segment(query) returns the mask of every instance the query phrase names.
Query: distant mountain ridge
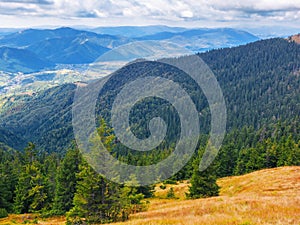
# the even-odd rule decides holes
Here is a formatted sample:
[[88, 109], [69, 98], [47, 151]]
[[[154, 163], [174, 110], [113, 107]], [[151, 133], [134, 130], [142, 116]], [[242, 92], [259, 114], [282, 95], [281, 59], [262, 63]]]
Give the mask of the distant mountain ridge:
[[[201, 52], [215, 48], [230, 47], [248, 43], [258, 40], [258, 38], [246, 32], [228, 28], [214, 29], [191, 29], [176, 27], [158, 26], [133, 27], [110, 27], [93, 29], [99, 33], [83, 30], [79, 30], [67, 27], [63, 27], [55, 29], [29, 29], [2, 36], [0, 36], [0, 47], [7, 47], [28, 50], [28, 59], [33, 53], [43, 61], [48, 61], [54, 64], [88, 64], [93, 62], [99, 57], [109, 51], [119, 46], [138, 41], [166, 41], [178, 46], [183, 47], [195, 52]], [[13, 69], [7, 70], [6, 66], [0, 66], [0, 71], [19, 72], [28, 72], [29, 70], [23, 68], [23, 64], [19, 65], [17, 60]], [[39, 67], [40, 70], [47, 68]]]
[[180, 27], [172, 27], [160, 25], [152, 25], [150, 26], [127, 26], [107, 27], [101, 27], [90, 29], [90, 31], [92, 31], [96, 33], [103, 34], [117, 35], [126, 36], [132, 38], [143, 37], [141, 36], [152, 35], [157, 33], [166, 32], [174, 32], [174, 33], [183, 31], [188, 30], [188, 28]]
[[0, 45], [2, 45], [14, 47], [21, 47], [25, 48], [31, 45], [42, 41], [47, 40], [54, 38], [60, 38], [84, 36], [92, 38], [97, 38], [117, 40], [119, 39], [119, 37], [111, 35], [106, 34], [104, 35], [97, 34], [93, 32], [81, 30], [77, 30], [69, 27], [60, 27], [62, 28], [52, 29], [28, 29], [14, 33], [10, 34], [0, 38]]
[[0, 39], [0, 45], [4, 46], [27, 49], [44, 59], [52, 62], [56, 64], [86, 64], [94, 61], [104, 53], [117, 46], [125, 44], [129, 42], [128, 38], [109, 35], [102, 35], [87, 31], [81, 31], [66, 27], [51, 30], [47, 29], [45, 30], [29, 29], [5, 36]]
[[217, 48], [231, 47], [240, 45], [245, 44], [259, 40], [259, 38], [245, 31], [230, 28], [226, 28], [208, 29], [204, 28], [202, 29], [192, 29], [177, 33], [169, 32], [164, 32], [146, 36], [140, 37], [139, 36], [138, 40], [163, 40], [172, 42], [191, 50], [195, 52], [201, 52]]
[[96, 60], [100, 56], [111, 49], [100, 45], [96, 43], [92, 40], [87, 37], [74, 37], [68, 37], [47, 39], [29, 46], [28, 49], [35, 53], [39, 56], [53, 62], [61, 64], [87, 64], [92, 62]]
[[21, 71], [25, 73], [35, 72], [46, 68], [52, 68], [54, 67], [54, 63], [39, 57], [35, 54], [32, 52], [25, 49], [20, 49], [8, 47], [0, 47], [0, 70], [3, 70], [7, 72], [12, 72]]

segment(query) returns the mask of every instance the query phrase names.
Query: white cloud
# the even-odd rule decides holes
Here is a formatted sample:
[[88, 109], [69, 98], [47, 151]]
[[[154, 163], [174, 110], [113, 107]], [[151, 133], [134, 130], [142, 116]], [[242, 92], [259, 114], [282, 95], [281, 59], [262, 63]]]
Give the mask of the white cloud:
[[237, 24], [241, 23], [250, 24], [265, 23], [288, 22], [298, 27], [300, 23], [300, 0], [230, 0], [226, 1], [222, 0], [157, 0], [153, 1], [145, 0], [57, 0], [0, 0], [0, 6], [1, 24], [7, 25], [7, 21], [3, 21], [3, 15], [9, 15], [17, 21], [20, 21], [25, 15], [28, 21], [33, 21], [40, 17], [51, 17], [49, 23], [55, 21], [70, 21], [70, 23], [77, 23], [85, 20], [85, 18], [94, 18], [103, 23], [102, 25], [110, 25], [116, 21], [120, 24], [127, 23], [137, 23], [143, 24], [154, 23], [158, 24], [162, 23], [174, 25], [179, 24], [199, 24], [199, 26], [203, 26], [207, 24]]
[[181, 17], [186, 18], [192, 18], [194, 14], [193, 13], [193, 12], [189, 10], [186, 10], [181, 12]]

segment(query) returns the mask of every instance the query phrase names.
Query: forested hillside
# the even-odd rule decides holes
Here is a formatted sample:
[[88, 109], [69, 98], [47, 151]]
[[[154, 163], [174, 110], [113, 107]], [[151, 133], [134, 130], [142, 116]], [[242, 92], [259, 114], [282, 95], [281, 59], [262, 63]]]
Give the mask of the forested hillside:
[[[299, 77], [300, 71], [300, 46], [295, 43], [278, 38], [256, 42], [243, 46], [210, 51], [199, 55], [210, 67], [219, 81], [226, 103], [228, 117], [227, 124], [228, 131], [233, 129], [252, 126], [255, 130], [280, 121], [290, 124], [294, 121], [298, 121], [300, 113], [300, 98], [299, 91], [300, 81]], [[15, 135], [23, 137], [25, 142], [32, 141], [39, 147], [50, 152], [55, 151], [63, 152], [73, 138], [71, 126], [71, 108], [72, 100], [76, 85], [71, 84], [44, 91], [34, 96], [10, 97], [2, 108], [0, 123], [2, 130], [8, 130]], [[113, 74], [110, 81], [103, 90], [99, 98], [97, 112], [109, 122], [109, 110], [114, 97], [125, 83], [137, 77], [139, 72], [142, 76], [157, 75], [173, 80], [181, 85], [190, 95], [195, 102], [200, 115], [202, 133], [208, 133], [210, 121], [210, 113], [206, 99], [202, 92], [193, 81], [182, 75], [182, 71], [167, 65], [156, 62], [141, 62], [126, 66]], [[171, 131], [168, 135], [172, 140], [176, 139], [177, 133], [176, 124], [178, 124], [178, 117], [170, 105], [157, 99], [142, 103], [147, 105], [146, 109], [139, 104], [134, 108], [133, 123], [133, 129], [139, 130], [146, 135], [144, 127], [138, 127], [141, 123], [140, 116], [145, 114], [147, 119], [156, 114], [168, 115], [167, 121]], [[167, 114], [163, 110], [169, 110]]]

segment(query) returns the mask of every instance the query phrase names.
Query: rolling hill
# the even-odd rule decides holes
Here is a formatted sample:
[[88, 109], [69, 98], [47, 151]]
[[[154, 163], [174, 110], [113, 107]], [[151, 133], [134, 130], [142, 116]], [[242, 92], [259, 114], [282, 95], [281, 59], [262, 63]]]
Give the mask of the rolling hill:
[[110, 50], [110, 49], [97, 44], [91, 40], [86, 36], [78, 36], [80, 37], [74, 36], [76, 37], [72, 37], [54, 38], [45, 40], [31, 45], [27, 48], [34, 52], [41, 57], [53, 62], [60, 64], [86, 64], [94, 62], [96, 59], [104, 53]]
[[54, 68], [55, 65], [51, 62], [47, 60], [41, 58], [32, 52], [28, 50], [8, 47], [0, 47], [0, 71], [13, 72], [20, 72], [27, 73], [34, 72], [42, 70], [49, 68]]
[[64, 27], [52, 30], [48, 29], [43, 30], [30, 29], [7, 35], [0, 38], [0, 46], [23, 48], [31, 51], [42, 58], [57, 64], [81, 64], [90, 63], [94, 61], [105, 52], [109, 51], [112, 48], [128, 43], [130, 40], [124, 37], [108, 35], [102, 35], [91, 32], [72, 29], [73, 28]]
[[30, 29], [24, 30], [4, 36], [0, 38], [0, 45], [6, 46], [17, 47], [27, 47], [34, 44], [38, 43], [42, 41], [58, 38], [77, 37], [84, 36], [88, 38], [99, 38], [98, 42], [102, 44], [104, 47], [109, 45], [112, 47], [120, 45], [128, 42], [127, 38], [110, 35], [102, 35], [87, 31], [73, 29], [68, 27], [62, 27], [55, 29]]
[[177, 32], [181, 32], [185, 30], [187, 30], [187, 28], [179, 27], [172, 27], [156, 25], [152, 25], [154, 26], [129, 26], [109, 27], [100, 27], [91, 29], [91, 31], [96, 32], [94, 33], [104, 34], [117, 35], [126, 36], [131, 38], [135, 38], [148, 35], [151, 35], [163, 32], [172, 32], [176, 33]]
[[188, 30], [181, 32], [167, 32], [167, 31], [151, 35], [144, 36], [137, 39], [140, 40], [164, 40], [178, 45], [186, 48], [192, 51], [197, 52], [201, 52], [206, 51], [212, 49], [236, 46], [259, 40], [259, 38], [247, 32], [239, 30], [227, 28], [222, 28], [218, 29], [194, 29]]

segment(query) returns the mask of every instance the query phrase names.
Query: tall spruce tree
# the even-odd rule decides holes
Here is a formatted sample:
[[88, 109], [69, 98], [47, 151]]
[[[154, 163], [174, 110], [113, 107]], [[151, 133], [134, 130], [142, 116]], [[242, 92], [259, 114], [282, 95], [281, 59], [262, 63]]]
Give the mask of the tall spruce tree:
[[49, 197], [48, 196], [49, 190], [47, 189], [49, 186], [47, 177], [41, 172], [41, 165], [37, 158], [37, 152], [33, 143], [29, 143], [28, 147], [25, 150], [25, 158], [24, 160], [25, 164], [22, 169], [20, 173], [18, 178], [18, 182], [16, 186], [15, 192], [14, 211], [18, 213], [36, 212], [42, 210], [46, 206], [49, 201]]
[[[189, 193], [187, 193], [187, 197], [192, 199], [209, 197], [214, 196], [218, 196], [219, 192], [219, 187], [216, 182], [216, 174], [215, 165], [213, 164], [209, 166], [206, 170], [202, 171], [199, 170], [200, 157], [198, 157], [194, 160], [193, 165], [193, 173], [190, 182], [191, 182], [191, 186], [189, 188]], [[203, 148], [202, 150], [198, 152], [203, 152]], [[202, 153], [198, 154], [202, 156]]]
[[24, 170], [20, 173], [15, 193], [16, 197], [15, 196], [14, 208], [16, 213], [21, 213], [36, 212], [42, 210], [46, 206], [48, 199], [49, 201], [47, 188], [48, 186], [47, 179], [41, 172], [38, 163], [32, 163], [24, 166]]
[[73, 149], [70, 149], [66, 154], [58, 169], [56, 180], [56, 186], [54, 202], [52, 212], [53, 214], [60, 215], [64, 214], [70, 210], [73, 206], [73, 200], [76, 189], [76, 185], [77, 181], [76, 175], [79, 171], [79, 166], [82, 160], [79, 150], [77, 148]]
[[107, 180], [100, 175], [91, 168], [86, 162], [82, 162], [80, 166], [80, 171], [77, 175], [78, 181], [77, 180], [76, 190], [73, 202], [74, 206], [67, 214], [67, 224], [84, 224], [85, 220], [88, 224], [92, 224], [107, 223], [122, 220], [124, 212], [123, 214], [122, 210], [126, 208], [124, 204], [124, 199], [121, 198], [121, 189], [118, 185]]

